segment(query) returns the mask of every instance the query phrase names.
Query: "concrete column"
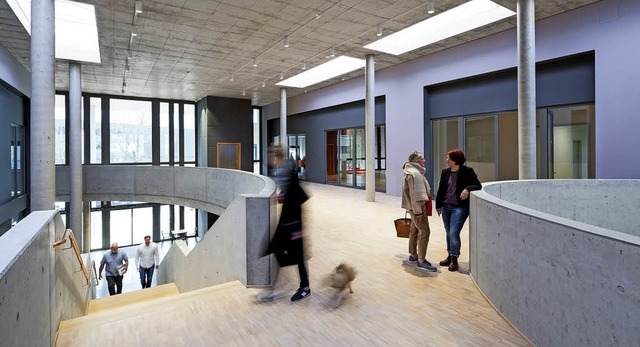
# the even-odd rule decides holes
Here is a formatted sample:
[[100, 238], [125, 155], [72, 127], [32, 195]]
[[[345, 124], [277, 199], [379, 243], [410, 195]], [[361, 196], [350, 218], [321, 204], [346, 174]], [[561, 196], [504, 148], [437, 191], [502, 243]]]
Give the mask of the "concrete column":
[[83, 226], [84, 234], [83, 241], [82, 252], [89, 253], [91, 249], [91, 213], [90, 209], [91, 203], [90, 201], [84, 201], [83, 206]]
[[536, 87], [535, 64], [535, 11], [534, 0], [517, 0], [517, 31], [518, 61], [518, 145], [519, 179], [536, 179], [536, 95], [535, 91]]
[[285, 88], [281, 88], [281, 95], [280, 104], [281, 108], [280, 117], [280, 144], [288, 157], [288, 150], [287, 127], [287, 97]]
[[43, 0], [41, 1], [33, 1], [31, 5], [31, 40], [30, 45], [31, 91], [30, 170], [30, 181], [31, 211], [55, 209], [55, 122], [54, 117], [55, 103], [55, 19], [54, 0]]
[[74, 232], [81, 252], [87, 252], [81, 248], [84, 244], [83, 239], [84, 235], [83, 228], [83, 210], [82, 206], [83, 202], [83, 182], [81, 140], [82, 134], [81, 103], [82, 103], [81, 90], [81, 65], [77, 63], [69, 63], [69, 143], [68, 147], [70, 163], [70, 227]]
[[366, 182], [366, 201], [371, 202], [375, 202], [375, 171], [374, 167], [375, 155], [375, 97], [374, 93], [375, 75], [375, 64], [374, 55], [366, 55], [365, 90], [366, 88], [365, 101], [365, 128], [366, 150], [366, 166], [365, 164], [366, 174], [365, 178]]

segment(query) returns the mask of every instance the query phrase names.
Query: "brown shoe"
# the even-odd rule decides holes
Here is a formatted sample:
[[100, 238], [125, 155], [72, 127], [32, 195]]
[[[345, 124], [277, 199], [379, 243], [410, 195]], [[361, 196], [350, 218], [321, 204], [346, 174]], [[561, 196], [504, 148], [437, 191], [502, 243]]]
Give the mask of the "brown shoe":
[[458, 271], [459, 266], [458, 265], [458, 260], [456, 256], [450, 256], [450, 263], [448, 269], [448, 270], [453, 272], [454, 271]]
[[439, 262], [439, 265], [442, 266], [449, 266], [451, 262], [451, 257], [452, 257], [450, 254], [447, 258]]

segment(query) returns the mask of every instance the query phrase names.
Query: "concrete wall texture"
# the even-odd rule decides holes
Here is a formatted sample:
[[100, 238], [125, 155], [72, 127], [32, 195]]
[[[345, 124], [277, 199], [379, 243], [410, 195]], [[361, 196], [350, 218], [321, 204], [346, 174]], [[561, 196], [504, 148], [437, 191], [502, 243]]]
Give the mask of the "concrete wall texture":
[[[4, 249], [0, 254], [0, 326], [1, 346], [52, 346], [60, 321], [74, 318], [85, 314], [90, 294], [90, 288], [81, 272], [76, 272], [80, 267], [72, 250], [61, 249], [69, 246], [68, 242], [63, 248], [52, 249], [53, 240], [61, 238], [64, 231], [64, 227], [61, 217], [55, 210], [33, 212], [0, 238]], [[85, 266], [91, 262], [85, 257]]]
[[[573, 181], [536, 181], [498, 182], [485, 185], [482, 191], [472, 193], [470, 224], [470, 259], [471, 275], [485, 295], [515, 326], [538, 346], [636, 346], [640, 340], [640, 256], [640, 236], [627, 233], [626, 223], [638, 226], [637, 206], [640, 206], [640, 180], [577, 180]], [[605, 227], [586, 223], [602, 223]], [[590, 216], [598, 214], [606, 218]]]
[[[84, 199], [93, 201], [108, 200], [139, 201], [174, 204], [200, 209], [221, 216], [205, 234], [201, 242], [191, 252], [178, 241], [167, 253], [157, 274], [158, 284], [174, 282], [181, 292], [188, 291], [239, 279], [244, 285], [265, 285], [271, 282], [272, 257], [262, 257], [261, 250], [266, 248], [266, 243], [270, 240], [276, 215], [271, 207], [273, 203], [270, 198], [275, 191], [275, 183], [269, 178], [244, 171], [198, 167], [126, 166], [94, 165], [84, 167]], [[57, 167], [56, 178], [57, 201], [65, 201], [69, 195], [69, 167]]]
[[[640, 148], [640, 138], [633, 133], [640, 127], [640, 118], [635, 116], [640, 87], [640, 78], [634, 78], [640, 56], [640, 46], [634, 44], [640, 34], [640, 1], [631, 1], [606, 0], [536, 22], [536, 61], [543, 61], [590, 51], [595, 51], [596, 131], [596, 178], [640, 178], [640, 151], [631, 151], [625, 161], [610, 155], [620, 148]], [[431, 120], [424, 119], [424, 87], [435, 84], [511, 68], [517, 65], [516, 31], [513, 29], [446, 50], [390, 68], [376, 72], [375, 96], [386, 96], [387, 166], [387, 194], [400, 195], [400, 184], [401, 166], [406, 158], [406, 153], [424, 147], [425, 137], [430, 144], [431, 134], [424, 134], [424, 123]], [[364, 76], [288, 99], [287, 112], [291, 115], [365, 99]], [[263, 107], [264, 119], [279, 117], [279, 106]], [[430, 153], [431, 148], [424, 148], [429, 157], [441, 158], [443, 153]]]

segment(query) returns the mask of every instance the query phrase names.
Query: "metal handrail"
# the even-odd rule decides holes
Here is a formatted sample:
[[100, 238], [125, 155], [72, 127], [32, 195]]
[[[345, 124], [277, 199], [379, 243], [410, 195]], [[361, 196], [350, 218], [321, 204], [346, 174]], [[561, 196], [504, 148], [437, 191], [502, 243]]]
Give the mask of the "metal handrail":
[[85, 278], [88, 286], [90, 283], [90, 276], [87, 272], [87, 270], [82, 260], [75, 238], [71, 229], [66, 229], [61, 240], [55, 242], [51, 247], [56, 248], [66, 243], [67, 239], [70, 239], [72, 247], [83, 272]]

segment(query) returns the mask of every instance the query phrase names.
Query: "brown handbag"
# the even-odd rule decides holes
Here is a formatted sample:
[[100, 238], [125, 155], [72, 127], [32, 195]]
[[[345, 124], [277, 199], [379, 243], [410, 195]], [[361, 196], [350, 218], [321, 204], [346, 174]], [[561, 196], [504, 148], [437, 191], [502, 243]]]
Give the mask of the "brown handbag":
[[397, 235], [397, 237], [402, 238], [408, 238], [409, 236], [409, 232], [411, 228], [411, 218], [407, 218], [407, 213], [405, 210], [405, 217], [394, 220], [395, 227]]

